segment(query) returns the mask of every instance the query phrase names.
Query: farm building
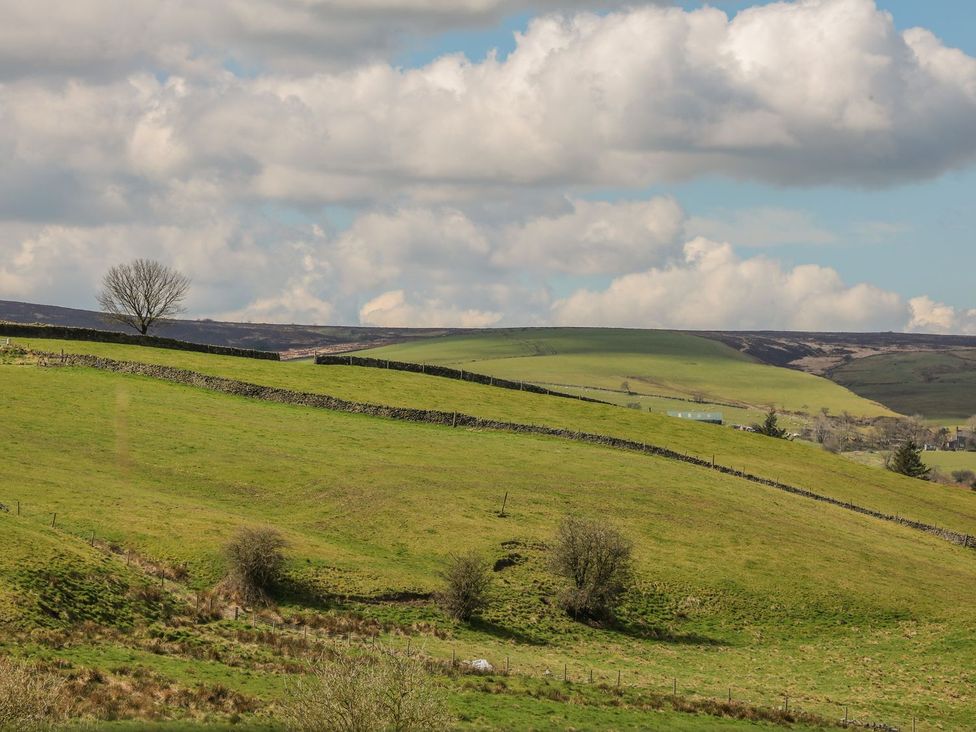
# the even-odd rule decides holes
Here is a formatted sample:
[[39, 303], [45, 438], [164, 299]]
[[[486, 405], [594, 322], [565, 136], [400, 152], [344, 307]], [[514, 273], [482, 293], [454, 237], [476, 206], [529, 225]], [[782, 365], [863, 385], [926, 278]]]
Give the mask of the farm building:
[[667, 416], [720, 425], [723, 425], [723, 413], [719, 412], [680, 411], [668, 411]]

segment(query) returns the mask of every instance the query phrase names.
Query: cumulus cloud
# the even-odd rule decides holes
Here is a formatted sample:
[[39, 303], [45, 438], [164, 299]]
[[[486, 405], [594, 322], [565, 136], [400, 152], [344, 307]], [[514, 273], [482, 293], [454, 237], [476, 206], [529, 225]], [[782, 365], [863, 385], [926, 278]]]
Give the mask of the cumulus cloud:
[[368, 325], [390, 327], [486, 327], [497, 324], [503, 317], [501, 313], [469, 309], [460, 309], [453, 305], [436, 300], [428, 300], [420, 302], [408, 302], [403, 289], [383, 293], [365, 304], [360, 310], [359, 317], [361, 324]]
[[[729, 19], [721, 10], [638, 7], [605, 14], [546, 15], [531, 22], [508, 57], [472, 61], [460, 55], [442, 56], [424, 67], [403, 69], [377, 60], [338, 70], [308, 70], [297, 65], [260, 65], [254, 74], [235, 73], [221, 66], [190, 69], [158, 59], [110, 81], [68, 75], [54, 82], [28, 75], [1, 87], [0, 191], [12, 194], [6, 206], [41, 217], [124, 217], [171, 183], [213, 182], [234, 202], [273, 201], [295, 205], [401, 200], [462, 202], [487, 196], [513, 198], [513, 190], [565, 189], [570, 186], [635, 186], [718, 173], [794, 185], [833, 182], [882, 185], [928, 177], [971, 162], [976, 154], [976, 61], [921, 30], [898, 33], [891, 19], [869, 0], [802, 0], [756, 7]], [[17, 194], [25, 180], [54, 190], [52, 197]], [[314, 13], [317, 3], [292, 3], [294, 12]], [[119, 33], [120, 43], [139, 43], [140, 33]], [[185, 12], [205, 13], [200, 4], [180, 5]], [[58, 34], [59, 13], [52, 13], [50, 33]], [[255, 10], [246, 20], [258, 28], [262, 14]], [[224, 3], [242, 13], [248, 4]], [[469, 8], [491, 8], [489, 0]], [[17, 4], [28, 14], [34, 4]]]
[[685, 215], [678, 202], [668, 198], [654, 198], [646, 201], [617, 203], [577, 200], [569, 202], [572, 210], [559, 215], [539, 217], [517, 226], [508, 227], [501, 237], [502, 242], [492, 260], [503, 266], [576, 274], [613, 274], [661, 263], [680, 251], [680, 238], [683, 233]]
[[937, 302], [926, 296], [912, 298], [909, 302], [912, 316], [907, 328], [911, 331], [935, 333], [976, 334], [976, 308], [967, 310], [960, 310], [946, 304]]
[[230, 59], [246, 68], [313, 68], [323, 64], [342, 65], [402, 47], [409, 38], [497, 21], [505, 14], [535, 10], [607, 7], [624, 4], [613, 0], [315, 0], [223, 0], [219, 2], [197, 2], [193, 0], [158, 0], [154, 2], [129, 2], [125, 0], [74, 0], [70, 4], [49, 0], [0, 0], [0, 78], [35, 74], [107, 77], [122, 74], [136, 66], [152, 65], [186, 73], [210, 73]]
[[[919, 28], [901, 33], [872, 0], [800, 0], [756, 6], [731, 18], [714, 7], [690, 12], [659, 4], [554, 0], [283, 0], [135, 3], [83, 0], [71, 4], [0, 0], [0, 122], [0, 295], [85, 305], [104, 267], [137, 254], [162, 258], [194, 275], [193, 313], [251, 319], [430, 324], [587, 322], [741, 327], [970, 328], [974, 315], [929, 301], [911, 302], [867, 285], [848, 286], [828, 267], [785, 267], [767, 258], [739, 259], [730, 248], [697, 240], [683, 247], [688, 235], [755, 246], [784, 242], [831, 242], [834, 235], [801, 212], [762, 208], [689, 222], [672, 198], [608, 202], [589, 200], [596, 189], [629, 189], [714, 174], [792, 185], [831, 183], [882, 186], [929, 177], [972, 162], [976, 153], [976, 60]], [[402, 38], [480, 23], [526, 9], [562, 11], [531, 20], [507, 57], [444, 55], [419, 68], [402, 68], [387, 59]], [[309, 225], [329, 203], [350, 207], [351, 224], [325, 236]], [[269, 209], [303, 221], [296, 227], [275, 223]], [[563, 293], [585, 284], [550, 310], [554, 290]]]
[[909, 307], [899, 295], [864, 284], [846, 285], [835, 270], [814, 265], [803, 265], [787, 270], [778, 261], [764, 257], [742, 259], [736, 256], [730, 246], [699, 238], [686, 244], [684, 263], [631, 274], [615, 279], [605, 290], [582, 289], [552, 305], [552, 322], [562, 325], [612, 325], [646, 327], [808, 330], [884, 330], [904, 328], [910, 317]]

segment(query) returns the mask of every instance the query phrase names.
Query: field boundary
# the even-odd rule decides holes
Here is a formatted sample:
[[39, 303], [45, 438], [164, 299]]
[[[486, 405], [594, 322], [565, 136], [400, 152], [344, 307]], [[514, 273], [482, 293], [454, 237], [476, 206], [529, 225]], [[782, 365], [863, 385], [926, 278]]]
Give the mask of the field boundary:
[[970, 549], [976, 549], [976, 539], [970, 535], [900, 516], [888, 514], [742, 471], [652, 444], [611, 436], [538, 425], [491, 420], [461, 413], [387, 406], [350, 401], [331, 396], [264, 386], [173, 367], [110, 359], [96, 356], [33, 352], [44, 366], [79, 366], [126, 374], [138, 375], [227, 394], [266, 401], [411, 422], [554, 437], [655, 456], [696, 466], [796, 495], [929, 534], [948, 542]]
[[315, 365], [332, 365], [353, 366], [394, 370], [465, 381], [494, 387], [565, 398], [586, 402], [617, 406], [609, 402], [589, 397], [557, 391], [528, 382], [508, 380], [473, 372], [438, 365], [343, 355], [324, 354], [315, 356]]
[[143, 346], [166, 349], [188, 351], [265, 360], [280, 360], [280, 356], [277, 352], [193, 343], [176, 339], [155, 336], [141, 335], [79, 327], [38, 324], [24, 324], [0, 320], [0, 336], [11, 337], [73, 340]]

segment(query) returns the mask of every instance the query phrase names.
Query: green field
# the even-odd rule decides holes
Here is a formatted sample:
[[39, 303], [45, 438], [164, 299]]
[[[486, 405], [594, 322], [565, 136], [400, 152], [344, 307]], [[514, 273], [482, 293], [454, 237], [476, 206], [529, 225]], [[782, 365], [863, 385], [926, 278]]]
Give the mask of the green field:
[[617, 436], [671, 448], [774, 479], [890, 514], [906, 515], [926, 522], [976, 535], [976, 496], [960, 496], [958, 492], [859, 465], [807, 444], [789, 442], [629, 409], [591, 404], [403, 372], [341, 366], [317, 366], [309, 362], [272, 362], [150, 348], [83, 342], [33, 340], [32, 346], [53, 352], [84, 353], [189, 368], [205, 373], [261, 384], [335, 396], [356, 401], [406, 407], [456, 411], [490, 419], [544, 425]]
[[363, 352], [372, 357], [455, 366], [499, 377], [548, 384], [620, 389], [625, 382], [636, 393], [734, 404], [747, 408], [764, 410], [771, 406], [788, 411], [814, 413], [825, 407], [836, 414], [845, 411], [862, 417], [892, 414], [887, 408], [853, 394], [830, 381], [801, 372], [763, 364], [719, 342], [687, 334], [659, 330], [565, 329], [513, 329], [466, 336], [452, 336], [378, 348]]
[[[976, 452], [962, 451], [926, 451], [921, 454], [922, 461], [928, 466], [934, 468], [948, 477], [953, 471], [962, 470], [971, 470], [976, 472]], [[847, 454], [863, 464], [879, 467], [884, 465], [884, 454], [879, 452], [858, 452]]]
[[931, 451], [923, 453], [922, 457], [925, 463], [934, 467], [947, 474], [957, 470], [971, 470], [976, 472], [976, 452], [962, 451], [957, 452], [941, 451]]
[[[223, 570], [220, 547], [241, 524], [273, 524], [289, 538], [288, 589], [279, 597], [281, 615], [326, 627], [379, 626], [381, 642], [403, 647], [408, 642], [436, 659], [487, 657], [498, 667], [510, 663], [514, 676], [441, 678], [462, 727], [479, 729], [755, 729], [747, 722], [642, 708], [642, 694], [668, 692], [676, 677], [682, 698], [726, 697], [774, 707], [789, 693], [792, 704], [837, 720], [849, 704], [854, 716], [904, 726], [918, 715], [922, 729], [965, 729], [976, 725], [971, 695], [976, 623], [976, 564], [973, 553], [926, 535], [685, 464], [552, 438], [414, 424], [243, 399], [145, 378], [79, 368], [39, 368], [28, 363], [0, 365], [5, 461], [0, 476], [0, 500], [22, 512], [0, 515], [0, 640], [9, 652], [117, 675], [149, 667], [172, 685], [221, 684], [271, 710], [290, 672], [279, 651], [258, 641], [238, 642], [247, 624], [224, 620], [171, 627], [159, 619], [159, 604], [138, 602], [143, 575], [98, 548], [113, 543], [159, 565], [188, 568], [185, 580], [167, 585], [173, 603], [216, 584]], [[970, 494], [902, 479], [802, 446], [627, 410], [383, 370], [273, 363], [102, 344], [48, 342], [44, 347], [125, 357], [381, 403], [430, 406], [539, 423], [592, 426], [592, 431], [646, 435], [694, 451], [704, 442], [762, 468], [788, 467], [823, 490], [856, 491], [858, 499], [957, 527], [976, 527]], [[627, 598], [619, 626], [599, 628], [575, 623], [548, 602], [555, 588], [546, 566], [547, 546], [560, 519], [568, 513], [605, 517], [634, 539], [639, 585]], [[497, 573], [492, 605], [482, 620], [468, 627], [449, 620], [429, 600], [369, 600], [432, 591], [446, 555], [472, 547], [497, 560], [516, 550], [526, 561]], [[625, 691], [620, 697], [598, 688], [621, 671]], [[545, 677], [547, 668], [559, 675], [565, 663], [572, 683]], [[497, 510], [506, 490], [510, 497], [505, 518]], [[53, 570], [72, 580], [49, 582]]]
[[936, 353], [932, 352], [893, 353], [856, 359], [833, 370], [830, 375], [833, 380], [868, 399], [875, 400], [902, 414], [920, 414], [929, 420], [955, 424], [963, 421], [976, 414], [976, 352], [970, 349]]

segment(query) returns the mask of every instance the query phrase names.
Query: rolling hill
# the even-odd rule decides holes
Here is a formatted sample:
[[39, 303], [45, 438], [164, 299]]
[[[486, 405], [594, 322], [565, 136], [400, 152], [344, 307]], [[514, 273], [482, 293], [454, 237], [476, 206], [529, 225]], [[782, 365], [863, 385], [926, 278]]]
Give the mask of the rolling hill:
[[712, 404], [731, 404], [754, 411], [773, 406], [787, 411], [815, 413], [824, 408], [836, 413], [846, 411], [859, 416], [892, 415], [889, 409], [853, 394], [827, 380], [793, 370], [766, 365], [715, 340], [678, 332], [602, 329], [513, 329], [436, 338], [372, 349], [364, 353], [373, 357], [456, 366], [505, 378], [586, 389], [630, 391], [640, 394], [678, 398]]
[[[974, 553], [922, 533], [681, 462], [545, 436], [414, 423], [235, 396], [153, 378], [78, 367], [42, 366], [29, 354], [0, 363], [5, 461], [0, 477], [0, 501], [21, 511], [0, 514], [0, 641], [8, 650], [74, 669], [96, 669], [105, 689], [152, 668], [162, 689], [222, 689], [243, 712], [209, 711], [209, 719], [264, 724], [304, 656], [300, 629], [311, 624], [314, 645], [349, 637], [351, 650], [372, 638], [401, 649], [409, 643], [434, 659], [486, 657], [513, 675], [439, 677], [463, 728], [744, 729], [767, 722], [705, 715], [705, 701], [729, 694], [756, 710], [790, 702], [824, 720], [792, 729], [817, 729], [850, 709], [859, 719], [963, 728], [976, 724], [969, 698], [976, 610]], [[775, 470], [862, 503], [976, 533], [973, 495], [899, 478], [798, 445], [614, 407], [385, 370], [261, 361], [111, 344], [39, 341], [32, 348], [155, 363], [257, 383], [397, 406], [460, 411], [478, 416], [618, 434], [743, 461], [763, 475]], [[616, 627], [575, 623], [550, 602], [555, 587], [547, 568], [547, 545], [566, 513], [604, 517], [634, 540], [638, 586], [628, 597]], [[272, 523], [289, 539], [288, 582], [278, 598], [279, 636], [257, 634], [246, 619], [193, 617], [177, 608], [218, 583], [224, 569], [221, 547], [238, 526]], [[446, 556], [471, 547], [499, 561], [491, 609], [471, 626], [448, 620], [430, 599]], [[176, 703], [158, 709], [161, 717], [204, 719]], [[156, 570], [166, 575], [161, 597], [140, 589]], [[690, 705], [683, 714], [669, 696], [673, 682]], [[72, 582], [49, 581], [39, 570], [65, 574]], [[93, 619], [78, 613], [90, 607], [110, 609]], [[625, 683], [619, 695], [611, 681], [619, 670]], [[566, 667], [570, 682], [546, 676]], [[504, 517], [497, 512], [506, 491], [510, 500]], [[69, 588], [52, 599], [47, 585]], [[52, 603], [75, 613], [51, 614]], [[123, 704], [121, 717], [139, 715]]]
[[[538, 376], [549, 380], [569, 376], [587, 384], [583, 392], [623, 405], [634, 404], [657, 411], [686, 410], [683, 399], [702, 400], [701, 410], [723, 411], [731, 422], [755, 423], [766, 406], [777, 401], [785, 386], [796, 389], [801, 398], [785, 409], [816, 411], [810, 400], [837, 405], [836, 414], [853, 405], [852, 414], [877, 414], [878, 408], [866, 408], [862, 400], [880, 403], [887, 410], [904, 414], [924, 414], [932, 420], [952, 421], [963, 408], [952, 402], [956, 380], [965, 389], [968, 376], [945, 376], [945, 368], [959, 372], [958, 354], [976, 349], [976, 336], [888, 333], [834, 333], [703, 331], [698, 332], [620, 331], [612, 337], [609, 331], [578, 329], [434, 329], [251, 323], [172, 319], [165, 322], [158, 335], [196, 343], [281, 352], [285, 358], [307, 357], [317, 352], [338, 353], [417, 342], [417, 356], [480, 359], [478, 349], [489, 346], [483, 337], [503, 344], [521, 331], [531, 342], [546, 342], [577, 359], [575, 374], [564, 358], [562, 365], [545, 364]], [[98, 312], [39, 304], [0, 300], [0, 321], [47, 324], [123, 331], [123, 327], [107, 323]], [[735, 368], [728, 371], [730, 388], [715, 389], [714, 375], [698, 359], [706, 356], [732, 362], [731, 350], [739, 354], [738, 361], [777, 366], [831, 379], [864, 399], [857, 401], [806, 381], [767, 370]], [[587, 348], [618, 347], [618, 354], [660, 359], [660, 363], [648, 371], [646, 360], [634, 365], [619, 357], [617, 370], [583, 360]], [[474, 338], [470, 353], [429, 351], [444, 337]], [[539, 354], [530, 347], [508, 351], [508, 363], [493, 366], [521, 372], [517, 358]], [[898, 370], [899, 383], [884, 382], [888, 363]], [[880, 356], [877, 370], [858, 361]], [[919, 362], [909, 369], [898, 366], [900, 357]], [[646, 334], [644, 345], [638, 336], [615, 344], [626, 334]], [[633, 371], [638, 379], [628, 379], [620, 371]], [[712, 392], [732, 394], [728, 399], [715, 396]], [[933, 380], [931, 367], [936, 365], [938, 373]], [[695, 364], [686, 371], [681, 364]], [[630, 391], [620, 388], [626, 380]]]
[[960, 424], [976, 414], [976, 349], [961, 349], [947, 352], [920, 352], [880, 354], [847, 362], [831, 370], [830, 378], [857, 393], [884, 403], [905, 414], [921, 414], [927, 419], [948, 424]]

